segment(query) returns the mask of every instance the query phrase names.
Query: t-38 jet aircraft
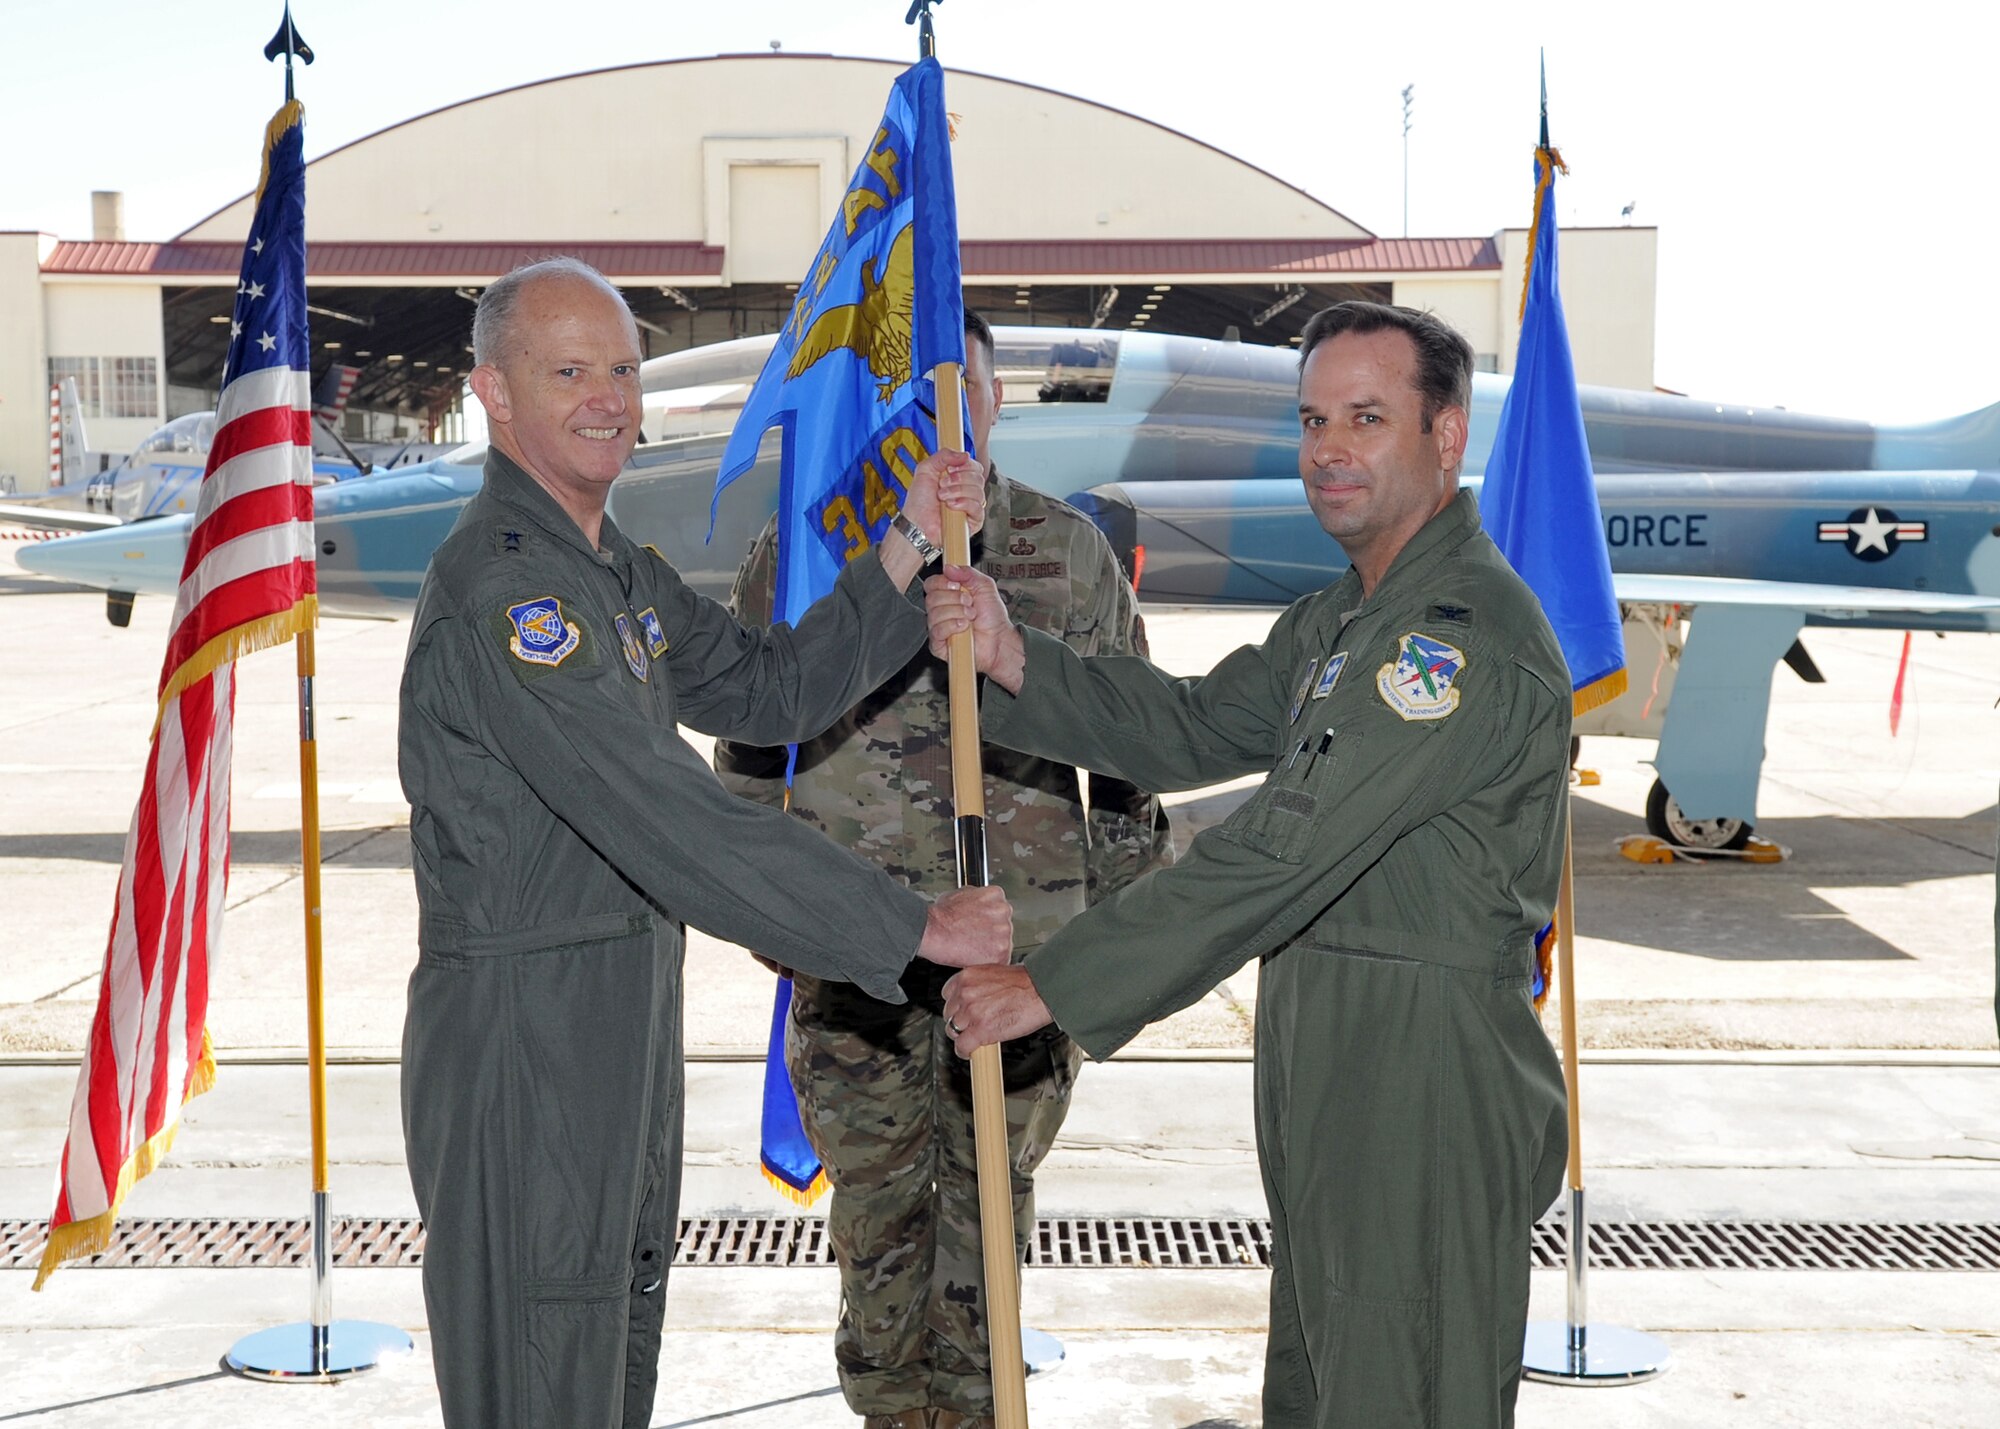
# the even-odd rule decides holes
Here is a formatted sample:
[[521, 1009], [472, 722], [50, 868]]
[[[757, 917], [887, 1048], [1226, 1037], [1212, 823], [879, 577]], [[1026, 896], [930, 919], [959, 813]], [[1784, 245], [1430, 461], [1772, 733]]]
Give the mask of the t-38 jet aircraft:
[[[1741, 848], [1753, 824], [1773, 668], [1781, 659], [1806, 680], [1821, 678], [1799, 636], [1805, 625], [1968, 631], [2000, 630], [2000, 406], [1924, 426], [1891, 427], [1649, 393], [1585, 387], [1582, 398], [1618, 595], [1625, 613], [1632, 692], [1579, 721], [1578, 731], [1659, 739], [1648, 821], [1656, 834], [1687, 847]], [[1282, 605], [1335, 579], [1345, 561], [1311, 516], [1297, 474], [1296, 354], [1286, 349], [1131, 332], [998, 327], [996, 363], [1008, 387], [992, 454], [1011, 475], [1078, 502], [1106, 529], [1150, 603]], [[646, 363], [646, 440], [612, 490], [609, 510], [627, 533], [659, 548], [697, 589], [720, 596], [776, 501], [779, 435], [769, 434], [757, 467], [722, 493], [710, 541], [710, 499], [730, 414], [742, 403], [773, 341], [766, 336], [692, 350]], [[389, 614], [413, 602], [428, 558], [480, 481], [481, 451], [471, 447], [435, 462], [321, 488], [315, 495], [322, 604], [329, 613]], [[112, 590], [113, 619], [135, 591], [174, 591], [185, 543], [184, 519], [48, 542], [21, 552], [23, 566]], [[1477, 374], [1467, 476], [1473, 486], [1484, 466], [1508, 379]], [[1032, 560], [1032, 533], [1018, 533], [1010, 556]]]
[[[216, 428], [214, 411], [193, 412], [171, 419], [115, 464], [106, 453], [90, 452], [75, 379], [66, 377], [57, 389], [54, 470], [62, 478], [49, 492], [0, 501], [0, 520], [45, 530], [88, 531], [192, 512]], [[412, 442], [351, 445], [337, 432], [355, 369], [336, 366], [325, 372], [313, 395], [314, 477], [323, 482], [346, 480], [378, 468], [409, 464], [441, 454], [440, 447]]]

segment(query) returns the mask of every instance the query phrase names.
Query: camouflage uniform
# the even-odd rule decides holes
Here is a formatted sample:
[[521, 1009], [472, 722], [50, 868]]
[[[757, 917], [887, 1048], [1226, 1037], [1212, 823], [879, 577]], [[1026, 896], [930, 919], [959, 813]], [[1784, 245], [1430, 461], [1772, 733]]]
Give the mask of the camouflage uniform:
[[[941, 1012], [941, 975], [912, 971], [901, 981], [907, 1004], [886, 1003], [853, 985], [797, 975], [785, 1048], [806, 1131], [833, 1185], [828, 1227], [842, 1268], [843, 1301], [835, 1349], [846, 1400], [858, 1415], [888, 1415], [929, 1405], [991, 1415], [969, 1066], [954, 1054]], [[794, 814], [912, 888], [938, 894], [955, 886], [946, 666], [925, 652], [800, 752], [790, 806]], [[1013, 904], [1017, 961], [1091, 903], [1173, 857], [1168, 825], [1156, 798], [1117, 781], [1093, 775], [1087, 813], [1073, 767], [988, 746], [984, 756], [991, 875]], [[1145, 638], [1134, 595], [1103, 535], [1075, 508], [997, 474], [988, 479], [986, 531], [975, 541], [974, 561], [998, 582], [1014, 618], [1087, 654], [1145, 653]], [[1024, 1256], [1033, 1221], [1033, 1176], [1062, 1123], [1082, 1053], [1054, 1028], [1003, 1048], [1017, 1245]], [[726, 787], [748, 798], [782, 804], [784, 751], [718, 743], [716, 760]], [[775, 527], [760, 536], [738, 575], [731, 606], [749, 626], [770, 620], [775, 582]]]

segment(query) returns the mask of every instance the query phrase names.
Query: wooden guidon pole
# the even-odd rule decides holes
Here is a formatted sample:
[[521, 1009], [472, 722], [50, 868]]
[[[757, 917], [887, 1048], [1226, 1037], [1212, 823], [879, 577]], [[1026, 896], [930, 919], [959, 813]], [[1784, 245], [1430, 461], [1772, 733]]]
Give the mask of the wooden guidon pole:
[[1568, 795], [1565, 789], [1563, 858], [1557, 905], [1558, 976], [1562, 1027], [1562, 1062], [1567, 1098], [1568, 1154], [1567, 1168], [1569, 1235], [1566, 1263], [1566, 1349], [1574, 1356], [1585, 1351], [1588, 1321], [1587, 1286], [1588, 1219], [1584, 1189], [1581, 1141], [1579, 1040], [1574, 948], [1575, 911], [1573, 841], [1573, 824]]
[[[971, 1059], [976, 1157], [986, 1292], [986, 1313], [997, 1429], [1028, 1429], [1012, 1195], [1012, 1178], [1000, 1051], [996, 1044], [980, 1048]], [[961, 887], [985, 886], [989, 881], [986, 856], [984, 787], [973, 636], [969, 629], [952, 638], [948, 648], [948, 680], [958, 881]], [[960, 365], [940, 364], [933, 369], [941, 450], [964, 451]], [[959, 566], [971, 565], [969, 528], [963, 514], [947, 508], [943, 514], [945, 560]]]
[[1564, 847], [1557, 910], [1558, 963], [1556, 972], [1562, 1023], [1562, 1059], [1568, 1102], [1568, 1150], [1567, 1181], [1572, 1190], [1583, 1187], [1583, 1161], [1581, 1149], [1577, 1011], [1574, 969], [1574, 941], [1575, 913], [1572, 824], [1566, 796], [1565, 801]]

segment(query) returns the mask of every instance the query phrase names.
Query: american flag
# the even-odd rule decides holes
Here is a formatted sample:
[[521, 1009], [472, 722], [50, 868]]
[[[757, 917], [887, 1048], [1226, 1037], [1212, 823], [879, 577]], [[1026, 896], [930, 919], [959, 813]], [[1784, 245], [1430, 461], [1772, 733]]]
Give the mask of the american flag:
[[215, 1068], [205, 1024], [210, 965], [219, 948], [227, 876], [235, 659], [308, 629], [316, 616], [313, 526], [308, 322], [306, 314], [302, 106], [288, 101], [269, 123], [254, 216], [240, 271], [216, 429], [192, 526], [160, 680], [157, 721], [142, 788], [128, 833], [98, 1001], [77, 1084], [37, 1290], [62, 1261], [104, 1249], [127, 1191], [163, 1158], [173, 1142], [183, 1104], [213, 1084]]

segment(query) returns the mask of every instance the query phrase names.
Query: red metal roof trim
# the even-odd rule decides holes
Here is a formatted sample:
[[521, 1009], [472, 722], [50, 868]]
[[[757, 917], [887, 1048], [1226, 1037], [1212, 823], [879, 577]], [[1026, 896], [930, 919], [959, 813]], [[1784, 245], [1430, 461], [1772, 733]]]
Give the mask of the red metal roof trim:
[[[384, 243], [324, 242], [308, 245], [308, 276], [381, 278], [497, 276], [521, 264], [556, 255], [574, 256], [612, 277], [639, 276], [720, 277], [724, 251], [696, 242], [472, 243], [446, 242]], [[65, 241], [55, 245], [43, 273], [144, 275], [158, 278], [233, 276], [239, 271], [242, 252], [240, 244], [213, 241], [156, 243]]]
[[[969, 240], [962, 247], [963, 271], [970, 281], [991, 274], [1142, 274], [1166, 277], [1251, 273], [1280, 277], [1316, 274], [1498, 270], [1502, 262], [1493, 238], [1435, 239]], [[308, 247], [308, 275], [330, 278], [494, 277], [520, 264], [560, 253], [581, 258], [612, 278], [662, 275], [712, 279], [722, 276], [724, 250], [693, 242], [485, 243], [435, 242], [384, 243], [322, 242]], [[57, 243], [42, 271], [49, 273], [203, 277], [232, 276], [239, 270], [241, 247], [214, 241], [158, 243], [67, 241]]]
[[987, 274], [1028, 275], [1039, 273], [1185, 275], [1259, 273], [1286, 275], [1313, 273], [1473, 271], [1501, 268], [1500, 252], [1493, 238], [1425, 239], [1012, 240], [963, 242], [962, 265], [968, 280]]

